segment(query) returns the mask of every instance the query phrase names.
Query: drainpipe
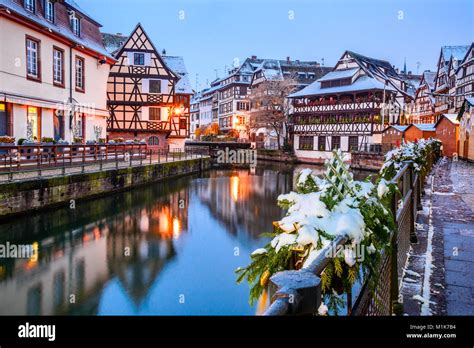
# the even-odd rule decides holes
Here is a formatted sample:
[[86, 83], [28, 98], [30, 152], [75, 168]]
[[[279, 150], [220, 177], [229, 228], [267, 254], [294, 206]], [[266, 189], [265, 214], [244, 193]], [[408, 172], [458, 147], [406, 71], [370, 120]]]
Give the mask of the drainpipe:
[[69, 111], [69, 128], [71, 132], [73, 129], [73, 117], [74, 113], [72, 109], [73, 101], [73, 94], [72, 85], [73, 81], [72, 76], [72, 65], [73, 61], [72, 56], [72, 44], [69, 48], [69, 98], [69, 102], [70, 106]]

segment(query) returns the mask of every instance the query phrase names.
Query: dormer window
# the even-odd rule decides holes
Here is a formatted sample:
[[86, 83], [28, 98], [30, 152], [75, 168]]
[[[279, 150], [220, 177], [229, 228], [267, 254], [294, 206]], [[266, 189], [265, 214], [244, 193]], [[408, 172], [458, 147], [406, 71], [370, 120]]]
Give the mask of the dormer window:
[[54, 2], [50, 0], [45, 0], [45, 4], [44, 8], [45, 14], [45, 19], [52, 23], [54, 23], [55, 19], [55, 13]]
[[70, 16], [70, 20], [71, 28], [73, 32], [76, 36], [80, 37], [81, 33], [81, 30], [80, 19], [76, 16], [75, 12], [71, 12]]
[[35, 13], [35, 4], [36, 0], [25, 0], [24, 2], [24, 6], [26, 10], [30, 12]]

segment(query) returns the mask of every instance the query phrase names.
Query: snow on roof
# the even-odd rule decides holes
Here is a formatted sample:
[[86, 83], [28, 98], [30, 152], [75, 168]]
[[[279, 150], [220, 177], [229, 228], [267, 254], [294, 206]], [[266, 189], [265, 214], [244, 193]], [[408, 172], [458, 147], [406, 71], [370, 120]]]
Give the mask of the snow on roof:
[[453, 123], [458, 124], [459, 124], [459, 121], [457, 119], [457, 114], [443, 114], [444, 118], [445, 117]]
[[176, 93], [183, 94], [193, 94], [193, 92], [183, 57], [177, 56], [162, 56], [165, 63], [171, 70], [177, 74], [180, 78], [175, 87]]
[[127, 41], [128, 37], [121, 34], [102, 33], [102, 39], [104, 46], [109, 53], [115, 56], [126, 41]]
[[68, 5], [84, 15], [98, 24], [93, 18], [89, 15], [73, 0], [65, 0], [64, 2]]
[[409, 126], [414, 126], [419, 129], [423, 131], [435, 131], [435, 124], [412, 124]]
[[[289, 98], [296, 98], [308, 96], [323, 95], [349, 92], [370, 90], [374, 89], [378, 89], [383, 90], [385, 85], [381, 82], [375, 79], [365, 75], [366, 76], [361, 76], [353, 83], [349, 85], [333, 87], [325, 88], [321, 88], [321, 83], [317, 81], [311, 84], [300, 91], [289, 95]], [[389, 85], [385, 86], [385, 90], [396, 91], [394, 88]]]
[[[2, 5], [21, 16], [26, 18], [45, 28], [49, 29], [53, 32], [71, 41], [88, 48], [102, 55], [112, 58], [112, 56], [105, 48], [102, 44], [87, 38], [82, 38], [75, 35], [72, 31], [70, 27], [49, 22], [41, 16], [38, 16], [28, 11], [21, 5], [11, 0], [0, 0], [0, 5]], [[69, 0], [67, 5], [75, 7], [78, 5], [72, 5], [74, 1]], [[91, 20], [100, 25], [91, 18], [87, 16]], [[82, 11], [78, 8], [76, 9], [82, 13]]]
[[409, 126], [403, 125], [391, 125], [384, 130], [384, 131], [390, 128], [393, 128], [397, 130], [398, 131], [403, 133], [408, 127]]
[[433, 90], [435, 86], [436, 72], [426, 71], [423, 74], [424, 80], [427, 84], [430, 90]]
[[459, 45], [457, 46], [443, 46], [442, 49], [442, 53], [445, 60], [445, 61], [449, 61], [452, 57], [457, 60], [460, 61], [464, 58], [470, 46], [468, 45]]
[[328, 73], [318, 80], [319, 81], [326, 81], [339, 79], [353, 77], [355, 74], [359, 69], [360, 68], [352, 68], [348, 69], [340, 70], [335, 70]]

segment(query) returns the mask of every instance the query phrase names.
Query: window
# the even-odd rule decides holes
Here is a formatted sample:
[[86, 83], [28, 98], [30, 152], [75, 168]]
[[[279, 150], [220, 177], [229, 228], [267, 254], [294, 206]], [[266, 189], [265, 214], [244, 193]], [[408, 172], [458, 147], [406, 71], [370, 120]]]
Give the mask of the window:
[[70, 15], [70, 22], [71, 28], [73, 32], [76, 36], [80, 36], [81, 34], [81, 25], [80, 20], [76, 15], [74, 12]]
[[37, 107], [33, 107], [29, 106], [31, 107], [27, 107], [27, 136], [32, 138], [38, 140], [41, 138], [39, 109]]
[[45, 0], [45, 4], [44, 9], [45, 13], [45, 17], [49, 22], [54, 23], [55, 16], [54, 3], [53, 1], [49, 0]]
[[326, 149], [326, 137], [324, 136], [319, 136], [318, 139], [318, 151], [325, 151]]
[[161, 93], [161, 80], [149, 80], [149, 93]]
[[25, 0], [24, 3], [24, 8], [30, 12], [35, 13], [36, 6], [35, 5], [36, 0]]
[[160, 121], [161, 119], [161, 108], [150, 108], [149, 111], [149, 120], [154, 121]]
[[148, 141], [148, 145], [155, 146], [159, 145], [159, 138], [155, 136], [150, 136], [152, 137], [149, 137]]
[[300, 136], [299, 139], [299, 150], [313, 150], [314, 146], [314, 137], [312, 136]]
[[27, 36], [26, 40], [27, 72], [27, 78], [35, 80], [40, 80], [41, 76], [40, 71], [40, 41], [31, 37]]
[[54, 47], [53, 50], [53, 79], [54, 85], [64, 87], [64, 52], [61, 48]]
[[76, 123], [75, 132], [75, 136], [78, 137], [83, 137], [83, 129], [84, 127], [83, 122], [82, 115], [76, 114], [76, 120], [75, 125]]
[[182, 129], [186, 130], [187, 128], [187, 120], [185, 118], [181, 118], [179, 122], [179, 126], [180, 130]]
[[357, 151], [358, 149], [358, 136], [349, 136], [349, 151]]
[[134, 65], [139, 65], [141, 66], [145, 65], [145, 54], [143, 53], [134, 53]]
[[80, 57], [76, 56], [75, 70], [76, 76], [75, 82], [76, 90], [80, 92], [84, 92], [85, 88], [85, 84], [84, 63], [84, 59]]
[[340, 136], [332, 136], [331, 139], [331, 148], [332, 150], [339, 149], [341, 141]]

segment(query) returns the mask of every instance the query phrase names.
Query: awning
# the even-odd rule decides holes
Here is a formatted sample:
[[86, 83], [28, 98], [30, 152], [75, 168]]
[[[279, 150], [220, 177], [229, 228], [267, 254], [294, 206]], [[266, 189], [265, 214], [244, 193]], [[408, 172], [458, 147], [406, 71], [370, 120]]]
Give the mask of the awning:
[[27, 97], [3, 93], [0, 96], [0, 101], [4, 101], [10, 103], [28, 106], [58, 110], [69, 111], [73, 108], [77, 112], [84, 113], [90, 115], [105, 117], [109, 117], [109, 110], [98, 109], [86, 104], [83, 105], [79, 103], [69, 104], [71, 103], [39, 99]]

